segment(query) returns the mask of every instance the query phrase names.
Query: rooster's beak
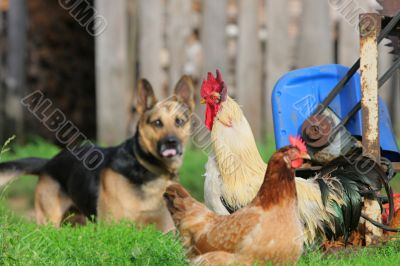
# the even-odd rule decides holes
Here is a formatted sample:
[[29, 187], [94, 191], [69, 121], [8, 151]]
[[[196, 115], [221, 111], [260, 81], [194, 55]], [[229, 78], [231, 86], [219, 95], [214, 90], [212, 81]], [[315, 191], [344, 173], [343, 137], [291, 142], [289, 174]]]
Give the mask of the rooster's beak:
[[309, 154], [307, 153], [302, 153], [301, 156], [301, 158], [307, 160], [311, 160], [311, 158]]
[[202, 98], [200, 101], [201, 104], [205, 104], [206, 103], [205, 99]]

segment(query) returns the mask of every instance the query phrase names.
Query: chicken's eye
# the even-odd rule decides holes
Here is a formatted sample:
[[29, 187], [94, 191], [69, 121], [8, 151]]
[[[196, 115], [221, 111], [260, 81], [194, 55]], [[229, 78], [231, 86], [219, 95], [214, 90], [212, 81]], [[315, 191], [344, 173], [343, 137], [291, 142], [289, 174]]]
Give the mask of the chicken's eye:
[[179, 127], [183, 126], [183, 125], [185, 121], [183, 119], [177, 118], [176, 117], [175, 122], [176, 126]]
[[213, 102], [217, 104], [220, 103], [220, 97], [217, 95], [213, 95], [211, 98]]
[[158, 119], [154, 121], [153, 120], [152, 125], [157, 128], [162, 128], [163, 126], [163, 124], [161, 120]]

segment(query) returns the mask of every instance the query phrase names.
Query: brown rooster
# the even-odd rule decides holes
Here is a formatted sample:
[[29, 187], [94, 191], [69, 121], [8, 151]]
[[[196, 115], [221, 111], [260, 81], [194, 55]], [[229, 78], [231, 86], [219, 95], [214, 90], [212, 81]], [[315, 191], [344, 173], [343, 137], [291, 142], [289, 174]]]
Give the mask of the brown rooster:
[[294, 176], [294, 169], [302, 165], [304, 157], [310, 159], [304, 145], [299, 139], [291, 138], [292, 145], [278, 150], [270, 159], [268, 168], [259, 192], [250, 204], [231, 215], [225, 216], [216, 214], [197, 201], [179, 184], [174, 184], [168, 187], [164, 195], [169, 210], [173, 217], [176, 226], [181, 235], [184, 245], [189, 251], [190, 256], [195, 264], [206, 265], [252, 265], [257, 262], [263, 265], [268, 262], [281, 265], [294, 264], [302, 254], [303, 248], [303, 226], [298, 212], [296, 186]]

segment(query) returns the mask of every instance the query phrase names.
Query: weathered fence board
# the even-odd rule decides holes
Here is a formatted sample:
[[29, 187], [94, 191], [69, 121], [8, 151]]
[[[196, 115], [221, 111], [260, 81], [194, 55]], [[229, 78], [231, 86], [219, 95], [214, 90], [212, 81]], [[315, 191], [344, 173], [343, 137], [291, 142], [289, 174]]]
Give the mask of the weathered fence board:
[[179, 79], [182, 74], [185, 61], [185, 53], [184, 53], [186, 45], [191, 29], [190, 20], [191, 2], [186, 0], [175, 0], [173, 1], [168, 1], [167, 6], [168, 15], [167, 42], [167, 46], [169, 49], [170, 64], [169, 67], [169, 93], [173, 93], [172, 92], [176, 83]]
[[266, 11], [268, 31], [268, 40], [265, 59], [266, 65], [265, 86], [266, 90], [265, 95], [265, 107], [263, 111], [265, 112], [265, 126], [267, 134], [273, 132], [273, 126], [271, 102], [271, 96], [273, 88], [278, 79], [290, 70], [290, 50], [288, 30], [289, 22], [289, 16], [281, 16], [287, 11], [289, 2], [288, 0], [282, 0], [278, 1], [274, 0], [267, 0]]
[[96, 37], [96, 49], [97, 111], [98, 137], [99, 142], [103, 144], [114, 144], [126, 138], [126, 126], [128, 122], [129, 102], [129, 79], [128, 66], [129, 62], [128, 53], [128, 38], [126, 0], [117, 0], [113, 1], [105, 0], [97, 0], [96, 8], [101, 15], [104, 16], [108, 24], [106, 30]]
[[251, 0], [245, 1], [241, 0], [239, 7], [239, 32], [237, 66], [236, 80], [237, 90], [236, 92], [238, 100], [243, 107], [244, 112], [252, 128], [254, 136], [258, 139], [260, 139], [262, 134], [262, 120], [261, 120], [263, 109], [262, 101], [261, 80], [262, 70], [261, 66], [262, 60], [261, 49], [261, 45], [258, 34], [259, 30], [258, 23], [258, 0]]
[[145, 78], [149, 80], [153, 87], [157, 97], [162, 98], [166, 95], [164, 88], [164, 75], [161, 64], [161, 52], [163, 45], [162, 35], [163, 33], [163, 2], [160, 0], [139, 0], [139, 13], [138, 11], [139, 19], [139, 55], [140, 69], [139, 73], [141, 78]]
[[7, 65], [7, 74], [6, 85], [7, 91], [5, 97], [5, 108], [7, 125], [5, 128], [5, 136], [15, 134], [18, 136], [18, 141], [23, 141], [24, 135], [24, 111], [23, 107], [20, 103], [21, 98], [26, 94], [26, 76], [27, 35], [27, 8], [25, 0], [14, 0], [10, 2], [9, 12], [8, 16], [9, 20], [7, 24], [8, 26]]
[[[4, 106], [5, 106], [4, 102], [5, 98], [5, 71], [6, 73], [5, 68], [4, 60], [6, 53], [6, 47], [5, 43], [6, 41], [4, 29], [5, 27], [5, 18], [4, 13], [0, 12], [0, 141], [2, 144], [5, 140], [5, 131], [4, 133], [5, 127], [5, 116], [4, 112], [5, 110]], [[0, 4], [1, 2], [3, 0], [0, 0]], [[0, 9], [0, 11], [2, 11], [2, 9]]]
[[202, 37], [204, 53], [204, 72], [213, 71], [214, 73], [216, 68], [220, 69], [223, 76], [227, 76], [227, 48], [226, 36], [227, 14], [226, 15], [227, 0], [203, 0], [203, 16]]
[[298, 51], [298, 60], [296, 66], [299, 68], [332, 63], [334, 52], [332, 28], [332, 22], [330, 16], [329, 6], [328, 1], [314, 0], [303, 0], [303, 10], [301, 22]]

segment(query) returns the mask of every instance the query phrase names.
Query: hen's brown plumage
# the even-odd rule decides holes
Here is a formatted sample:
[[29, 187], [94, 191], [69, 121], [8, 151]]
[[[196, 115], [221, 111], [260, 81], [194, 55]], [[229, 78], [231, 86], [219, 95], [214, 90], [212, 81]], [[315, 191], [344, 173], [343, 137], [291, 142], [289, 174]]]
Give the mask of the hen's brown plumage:
[[295, 263], [301, 255], [303, 248], [303, 227], [298, 214], [296, 190], [293, 170], [290, 166], [291, 162], [301, 156], [300, 151], [293, 147], [285, 147], [274, 154], [270, 159], [269, 166], [260, 190], [254, 200], [247, 206], [228, 216], [220, 216], [210, 211], [202, 204], [193, 199], [187, 191], [179, 184], [174, 184], [168, 187], [165, 194], [167, 204], [182, 238], [185, 247], [189, 249], [189, 253], [194, 262], [203, 265], [224, 265], [228, 264], [251, 265], [256, 262], [263, 264], [269, 262], [280, 264]]

